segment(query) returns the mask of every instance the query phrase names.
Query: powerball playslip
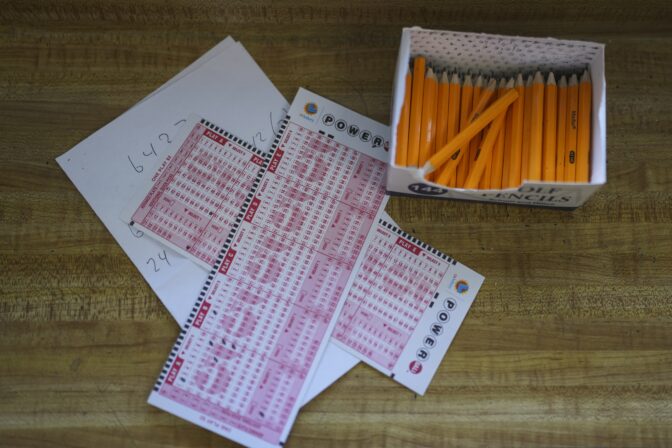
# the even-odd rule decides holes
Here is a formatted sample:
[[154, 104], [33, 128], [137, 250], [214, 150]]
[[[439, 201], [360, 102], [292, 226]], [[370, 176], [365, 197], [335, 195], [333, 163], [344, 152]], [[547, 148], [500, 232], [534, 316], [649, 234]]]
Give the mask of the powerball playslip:
[[[476, 294], [482, 278], [457, 262], [397, 229], [389, 217], [385, 216], [369, 229], [373, 236], [366, 240], [364, 262], [355, 272], [353, 281], [347, 290], [347, 302], [337, 324], [337, 342], [354, 355], [419, 393], [424, 392]], [[203, 264], [218, 263], [217, 256], [221, 247], [226, 244], [232, 227], [238, 225], [237, 211], [244, 202], [255, 179], [266, 168], [263, 156], [245, 143], [204, 120], [192, 116], [185, 127], [187, 132], [169, 154], [130, 213], [132, 223], [182, 253]], [[343, 118], [350, 113], [320, 98], [321, 104], [329, 104], [338, 117], [319, 109], [316, 102], [308, 102], [302, 106], [306, 116], [317, 115], [318, 133], [331, 139], [335, 136], [329, 132], [343, 132], [351, 138], [356, 137], [375, 148], [384, 148], [385, 138], [367, 129], [360, 130], [355, 121], [348, 125]], [[235, 325], [236, 320], [230, 320], [226, 325]], [[443, 307], [434, 307], [435, 303], [442, 303]], [[228, 392], [224, 387], [219, 394]]]
[[[151, 404], [243, 444], [276, 446], [284, 444], [299, 409], [301, 396], [305, 392], [330, 335], [353, 279], [351, 275], [360, 266], [365, 242], [373, 236], [370, 230], [383, 210], [386, 199], [384, 188], [385, 162], [385, 127], [307, 91], [300, 89], [268, 155], [248, 154], [250, 162], [261, 167], [254, 177], [230, 232], [224, 240], [211, 272], [149, 398]], [[223, 145], [228, 137], [217, 128], [198, 121], [186, 137], [193, 149], [211, 140]], [[327, 133], [322, 119], [328, 114], [360, 129], [356, 136], [346, 132]], [[195, 258], [202, 259], [205, 246], [187, 236], [172, 243], [191, 252]], [[171, 206], [154, 202], [134, 216], [140, 221], [148, 216], [155, 222], [161, 219], [146, 208]], [[203, 204], [203, 219], [212, 218], [210, 229], [223, 214]], [[181, 211], [164, 209], [158, 215], [173, 217]], [[194, 216], [186, 216], [179, 225], [192, 226]], [[240, 182], [250, 181], [244, 175], [240, 175]]]

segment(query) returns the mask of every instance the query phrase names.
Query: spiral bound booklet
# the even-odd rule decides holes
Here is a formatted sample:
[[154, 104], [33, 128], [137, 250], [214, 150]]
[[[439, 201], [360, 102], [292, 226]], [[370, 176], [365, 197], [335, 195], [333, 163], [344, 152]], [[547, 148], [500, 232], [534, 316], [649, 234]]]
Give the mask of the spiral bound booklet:
[[[265, 157], [203, 288], [149, 398], [151, 404], [240, 443], [258, 446], [278, 446], [284, 444], [329, 338], [363, 256], [366, 245], [375, 234], [370, 231], [381, 215], [387, 199], [384, 190], [387, 139], [386, 127], [303, 89], [298, 93], [269, 153]], [[232, 141], [242, 147], [237, 141], [206, 122], [198, 122], [187, 135], [197, 139], [199, 143]], [[161, 214], [177, 212], [164, 209]]]

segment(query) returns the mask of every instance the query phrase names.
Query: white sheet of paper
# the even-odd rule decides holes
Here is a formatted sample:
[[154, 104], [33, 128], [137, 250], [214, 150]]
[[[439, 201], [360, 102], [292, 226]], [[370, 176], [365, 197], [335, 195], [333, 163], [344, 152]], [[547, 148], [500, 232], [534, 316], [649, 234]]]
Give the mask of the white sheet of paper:
[[183, 320], [206, 276], [205, 272], [191, 262], [132, 230], [119, 220], [119, 214], [143, 178], [151, 173], [163, 150], [190, 111], [194, 111], [214, 117], [227, 123], [262, 149], [267, 150], [275, 133], [275, 121], [282, 119], [287, 103], [240, 45], [230, 45], [195, 71], [183, 76], [174, 84], [160, 88], [161, 92], [145, 100], [58, 158], [58, 162], [120, 244], [163, 302], [170, 303], [169, 310], [179, 321]]
[[227, 37], [214, 46], [192, 63], [145, 97], [129, 109], [130, 110], [162, 91], [168, 86], [173, 84], [188, 74], [193, 72], [199, 68], [205, 63], [224, 52], [228, 47], [234, 44], [241, 46], [243, 45], [236, 41], [230, 36]]
[[[195, 62], [122, 115], [59, 157], [57, 161], [135, 265], [174, 318], [181, 324], [185, 321], [195, 298], [207, 277], [208, 272], [191, 261], [129, 227], [120, 220], [119, 216], [138, 186], [154, 172], [155, 166], [168, 142], [177, 131], [182, 120], [191, 112], [215, 118], [242, 137], [254, 143], [259, 149], [268, 150], [277, 129], [276, 123], [283, 118], [288, 104], [241, 45], [228, 37], [207, 52]], [[306, 396], [308, 401], [358, 363], [357, 359], [334, 346], [326, 352], [335, 354], [324, 359], [325, 365], [315, 376], [316, 387], [311, 387]]]

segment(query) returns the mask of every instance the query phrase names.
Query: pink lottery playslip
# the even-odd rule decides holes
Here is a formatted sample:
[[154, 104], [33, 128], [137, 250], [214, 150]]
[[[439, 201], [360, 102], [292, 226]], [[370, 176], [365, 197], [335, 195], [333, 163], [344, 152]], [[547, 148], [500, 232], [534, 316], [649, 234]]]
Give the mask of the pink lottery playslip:
[[[363, 248], [375, 236], [372, 230], [386, 203], [384, 184], [387, 154], [386, 127], [303, 89], [298, 92], [273, 146], [257, 173], [217, 257], [214, 268], [208, 278], [150, 396], [149, 403], [238, 442], [256, 446], [283, 446], [332, 330], [363, 257]], [[188, 195], [174, 208], [167, 207], [153, 218], [150, 201], [140, 206], [136, 224], [142, 219], [175, 219], [169, 240], [178, 247], [197, 245], [201, 240], [192, 236], [209, 227], [200, 223], [225, 215], [208, 203], [187, 203], [198, 211], [194, 217], [179, 210]], [[190, 132], [185, 139], [194, 138], [193, 148], [208, 143], [206, 137], [227, 148], [222, 157], [223, 161], [230, 151], [253, 162], [253, 154], [222, 142], [236, 139], [199, 122], [205, 128]], [[170, 189], [158, 186], [153, 201], [157, 207]], [[207, 163], [194, 156], [194, 166]], [[181, 176], [175, 173], [170, 182]]]
[[130, 214], [130, 225], [147, 233], [208, 269], [214, 265], [217, 255], [224, 244], [244, 201], [265, 161], [265, 154], [203, 119], [191, 115], [183, 127], [187, 134], [178, 137], [182, 143], [173, 147], [177, 151], [169, 154], [142, 193], [141, 201]]
[[391, 223], [380, 220], [367, 247], [361, 269], [357, 274], [333, 333], [332, 340], [368, 364], [419, 394], [424, 394], [434, 374], [481, 287], [483, 277], [455, 260], [407, 234]]

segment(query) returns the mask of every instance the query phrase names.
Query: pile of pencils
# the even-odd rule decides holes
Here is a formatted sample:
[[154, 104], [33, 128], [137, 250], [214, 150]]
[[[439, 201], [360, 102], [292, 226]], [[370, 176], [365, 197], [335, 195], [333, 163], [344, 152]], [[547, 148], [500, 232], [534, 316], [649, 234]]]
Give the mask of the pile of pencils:
[[543, 75], [538, 71], [525, 79], [520, 72], [515, 78], [489, 79], [483, 76], [436, 73], [422, 57], [416, 57], [406, 76], [404, 101], [397, 131], [396, 165], [421, 168], [428, 180], [445, 186], [469, 189], [497, 189], [518, 187], [525, 180], [555, 182], [589, 182], [592, 84], [587, 70], [580, 74], [562, 75], [557, 83], [553, 72]]

